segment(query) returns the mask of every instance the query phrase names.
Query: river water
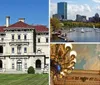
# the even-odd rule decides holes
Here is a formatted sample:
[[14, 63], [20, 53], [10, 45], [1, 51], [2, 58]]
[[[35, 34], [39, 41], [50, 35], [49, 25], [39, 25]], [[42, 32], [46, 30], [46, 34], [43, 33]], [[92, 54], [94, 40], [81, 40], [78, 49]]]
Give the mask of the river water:
[[95, 29], [93, 28], [84, 28], [80, 27], [82, 28], [72, 28], [72, 30], [65, 30], [61, 31], [64, 33], [68, 33], [67, 34], [68, 39], [73, 40], [75, 42], [100, 42], [100, 29], [96, 28]]

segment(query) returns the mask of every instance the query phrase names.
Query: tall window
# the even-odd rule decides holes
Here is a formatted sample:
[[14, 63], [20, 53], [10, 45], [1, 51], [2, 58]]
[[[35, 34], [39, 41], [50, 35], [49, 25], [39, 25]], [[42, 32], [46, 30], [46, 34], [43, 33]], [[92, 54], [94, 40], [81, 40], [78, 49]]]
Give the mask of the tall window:
[[25, 63], [25, 69], [27, 69], [27, 63]]
[[38, 38], [38, 43], [40, 43], [40, 38]]
[[1, 38], [1, 41], [4, 41], [4, 38]]
[[3, 63], [1, 59], [0, 61], [0, 68], [4, 67], [3, 66]]
[[19, 36], [18, 34], [18, 40], [22, 39], [21, 38], [20, 34]]
[[14, 53], [14, 48], [12, 48], [12, 53]]
[[46, 43], [48, 43], [48, 38], [46, 38]]
[[3, 53], [3, 46], [0, 46], [0, 53]]
[[12, 69], [14, 69], [14, 63], [12, 63]]
[[12, 40], [14, 40], [14, 35], [12, 35]]
[[24, 35], [24, 40], [28, 39], [27, 38], [27, 35]]
[[24, 51], [24, 53], [27, 53], [27, 48], [25, 46]]
[[22, 62], [23, 61], [19, 60], [17, 62], [17, 70], [20, 71], [22, 70]]
[[19, 44], [17, 47], [17, 53], [20, 54], [21, 54], [21, 46]]

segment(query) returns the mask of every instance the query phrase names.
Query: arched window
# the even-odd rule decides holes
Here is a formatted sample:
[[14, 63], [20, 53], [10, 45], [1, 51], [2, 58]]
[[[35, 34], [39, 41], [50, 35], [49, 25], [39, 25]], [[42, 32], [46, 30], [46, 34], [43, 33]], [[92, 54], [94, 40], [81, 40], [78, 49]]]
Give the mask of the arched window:
[[17, 70], [20, 71], [22, 70], [22, 62], [23, 61], [19, 60], [17, 62]]
[[0, 60], [0, 68], [2, 68], [2, 60]]
[[41, 61], [40, 60], [36, 60], [36, 68], [41, 68]]

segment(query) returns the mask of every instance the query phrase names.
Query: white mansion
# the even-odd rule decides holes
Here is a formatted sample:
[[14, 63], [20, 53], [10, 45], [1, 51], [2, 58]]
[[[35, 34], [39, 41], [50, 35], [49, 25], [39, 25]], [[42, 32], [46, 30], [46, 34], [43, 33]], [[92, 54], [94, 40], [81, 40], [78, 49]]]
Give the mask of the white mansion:
[[27, 24], [24, 22], [25, 20], [24, 18], [20, 18], [19, 21], [13, 24], [10, 24], [10, 18], [8, 15], [6, 18], [6, 25], [4, 26], [0, 26], [0, 73], [4, 72], [7, 73], [26, 73], [29, 67], [32, 66], [34, 67], [36, 73], [43, 73], [48, 72], [49, 64], [49, 32], [47, 27], [42, 25], [35, 25], [35, 26]]

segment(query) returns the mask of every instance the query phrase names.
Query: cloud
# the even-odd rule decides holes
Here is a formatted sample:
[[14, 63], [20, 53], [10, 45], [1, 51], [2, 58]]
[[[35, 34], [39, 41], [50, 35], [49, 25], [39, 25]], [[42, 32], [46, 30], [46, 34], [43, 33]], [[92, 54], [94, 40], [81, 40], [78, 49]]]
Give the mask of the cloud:
[[98, 57], [91, 57], [90, 60], [89, 59], [83, 67], [85, 70], [100, 70], [100, 58]]
[[96, 10], [99, 11], [100, 11], [100, 5], [98, 5], [97, 7], [96, 5]]
[[[92, 8], [87, 4], [81, 4], [83, 5], [79, 4], [81, 5], [77, 4], [68, 4], [68, 12], [67, 10], [68, 16], [67, 14], [68, 18], [68, 19], [72, 19], [75, 20], [76, 18], [77, 13], [78, 14], [83, 15], [87, 15], [85, 16], [89, 17], [93, 15], [92, 12]], [[50, 16], [52, 16], [52, 15], [57, 13], [57, 3], [51, 3], [50, 8]]]
[[75, 1], [71, 0], [49, 0], [52, 2], [64, 2], [71, 3], [75, 3]]
[[77, 4], [68, 4], [68, 18], [71, 19], [75, 19], [77, 14], [84, 15], [88, 16], [87, 17], [91, 16], [91, 14], [92, 10], [88, 4], [81, 4], [83, 5], [79, 4], [81, 5]]
[[57, 13], [57, 4], [55, 3], [51, 3], [50, 6], [50, 16], [52, 16], [52, 15]]
[[100, 3], [100, 0], [91, 0], [97, 3]]

